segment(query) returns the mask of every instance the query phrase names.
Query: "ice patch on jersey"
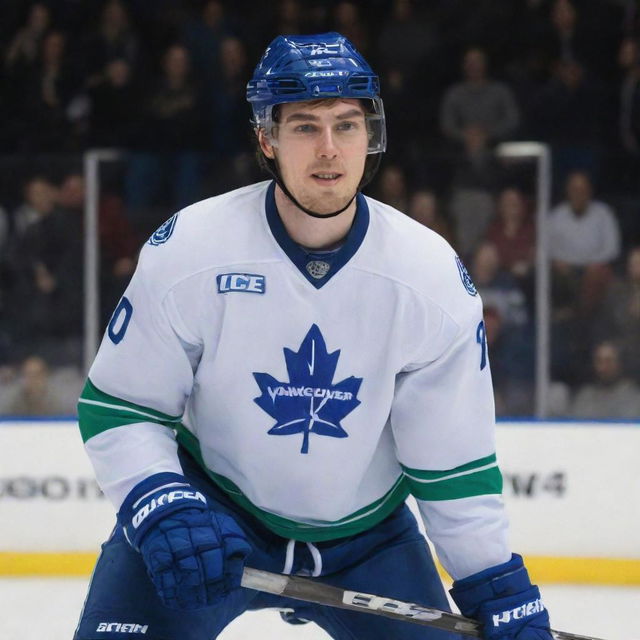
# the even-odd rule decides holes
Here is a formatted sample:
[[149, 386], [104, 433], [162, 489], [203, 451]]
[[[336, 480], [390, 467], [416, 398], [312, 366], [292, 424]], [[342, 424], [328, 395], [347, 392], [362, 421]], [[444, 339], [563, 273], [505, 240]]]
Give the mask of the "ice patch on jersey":
[[266, 286], [266, 280], [265, 276], [258, 274], [234, 273], [225, 273], [217, 275], [216, 280], [217, 281], [218, 293], [241, 292], [264, 294]]
[[151, 236], [147, 243], [153, 246], [157, 246], [167, 242], [173, 233], [177, 219], [179, 213], [176, 213], [163, 223]]
[[470, 295], [475, 296], [477, 295], [477, 290], [468, 272], [461, 259], [457, 256], [455, 256], [455, 259], [462, 282], [466, 290]]
[[297, 352], [287, 348], [283, 349], [290, 382], [280, 382], [269, 374], [254, 372], [254, 377], [262, 393], [253, 401], [268, 414], [276, 420], [276, 424], [268, 431], [269, 435], [286, 435], [303, 434], [303, 440], [300, 453], [305, 454], [309, 453], [309, 439], [311, 433], [337, 438], [349, 437], [340, 422], [361, 403], [356, 397], [363, 379], [351, 376], [333, 385], [333, 379], [341, 350], [328, 353], [324, 339], [318, 326], [313, 324]]

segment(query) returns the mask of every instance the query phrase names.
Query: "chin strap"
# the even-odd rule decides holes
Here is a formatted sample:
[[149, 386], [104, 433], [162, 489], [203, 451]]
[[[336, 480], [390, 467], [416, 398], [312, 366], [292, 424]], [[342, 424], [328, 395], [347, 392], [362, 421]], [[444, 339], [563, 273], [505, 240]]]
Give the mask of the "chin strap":
[[338, 210], [333, 212], [324, 214], [313, 211], [305, 207], [293, 196], [284, 183], [281, 177], [277, 162], [274, 158], [271, 162], [267, 161], [265, 165], [267, 169], [278, 185], [289, 199], [293, 202], [293, 204], [309, 216], [321, 219], [334, 217], [345, 211], [351, 204], [355, 198], [358, 192], [356, 192], [349, 200], [345, 206]]
[[364, 173], [357, 190], [344, 207], [336, 211], [329, 213], [319, 213], [311, 210], [305, 207], [293, 196], [284, 183], [281, 177], [278, 165], [277, 160], [268, 158], [262, 154], [263, 162], [260, 163], [268, 172], [272, 176], [276, 183], [295, 206], [311, 217], [322, 219], [335, 217], [343, 212], [349, 207], [360, 191], [371, 181], [378, 169], [381, 159], [381, 154], [375, 154], [375, 157], [370, 164], [370, 157], [367, 158]]
[[351, 204], [355, 198], [358, 192], [355, 193], [349, 200], [345, 206], [338, 210], [330, 213], [317, 213], [305, 207], [293, 196], [279, 177], [274, 175], [276, 182], [288, 198], [300, 209], [305, 213], [310, 216], [321, 219], [330, 218], [337, 216], [346, 210]]

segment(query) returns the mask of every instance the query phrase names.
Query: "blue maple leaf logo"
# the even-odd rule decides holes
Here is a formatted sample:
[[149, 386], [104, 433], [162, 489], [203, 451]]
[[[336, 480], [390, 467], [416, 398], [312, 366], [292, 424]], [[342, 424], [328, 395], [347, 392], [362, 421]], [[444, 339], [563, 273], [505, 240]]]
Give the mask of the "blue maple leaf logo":
[[280, 382], [267, 373], [252, 373], [262, 393], [254, 401], [268, 414], [276, 420], [276, 424], [267, 433], [271, 435], [283, 435], [303, 434], [301, 453], [306, 455], [309, 450], [309, 438], [311, 433], [338, 438], [349, 437], [339, 422], [361, 403], [356, 397], [363, 379], [351, 376], [333, 385], [333, 379], [341, 350], [328, 353], [325, 342], [318, 326], [314, 324], [306, 335], [297, 353], [287, 348], [283, 349], [290, 382]]

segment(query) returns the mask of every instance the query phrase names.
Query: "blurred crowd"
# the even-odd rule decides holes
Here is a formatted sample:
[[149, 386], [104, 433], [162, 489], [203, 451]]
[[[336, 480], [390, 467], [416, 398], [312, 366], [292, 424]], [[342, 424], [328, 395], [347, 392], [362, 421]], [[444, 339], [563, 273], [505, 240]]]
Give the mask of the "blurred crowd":
[[271, 2], [207, 0], [2, 0], [0, 12], [0, 413], [33, 415], [74, 412], [74, 395], [81, 384], [84, 180], [81, 154], [96, 147], [126, 150], [124, 162], [105, 168], [99, 205], [103, 326], [134, 269], [139, 245], [171, 212], [194, 201], [262, 178], [256, 165], [244, 87], [261, 52], [275, 35], [336, 30], [349, 37], [380, 74], [390, 143], [377, 179], [366, 191], [448, 238], [465, 262], [482, 297], [499, 415], [531, 415], [534, 411], [536, 196], [533, 168], [501, 160], [494, 152], [497, 143], [532, 139], [549, 144], [553, 163], [553, 207], [547, 225], [552, 277], [551, 415], [622, 418], [640, 417], [640, 14], [636, 0], [374, 0], [364, 1], [282, 0]]

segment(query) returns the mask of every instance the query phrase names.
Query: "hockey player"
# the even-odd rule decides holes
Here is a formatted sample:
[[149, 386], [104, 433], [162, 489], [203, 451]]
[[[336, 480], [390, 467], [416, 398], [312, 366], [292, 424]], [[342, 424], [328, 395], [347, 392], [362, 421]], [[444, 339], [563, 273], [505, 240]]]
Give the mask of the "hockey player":
[[482, 622], [485, 639], [550, 640], [548, 616], [520, 558], [510, 551], [494, 442], [494, 409], [480, 298], [461, 261], [441, 237], [397, 211], [359, 193], [374, 172], [386, 144], [384, 115], [377, 76], [345, 37], [330, 34], [277, 37], [267, 49], [246, 89], [262, 159], [274, 179], [199, 202], [175, 214], [153, 234], [142, 251], [137, 271], [114, 312], [79, 403], [80, 429], [101, 487], [117, 509], [117, 524], [97, 563], [75, 639], [210, 640], [245, 610], [274, 607], [292, 610], [289, 621], [312, 620], [338, 640], [425, 640], [452, 636], [407, 623], [267, 595], [240, 587], [242, 566], [313, 577], [319, 581], [446, 609], [447, 601], [432, 558], [404, 498], [413, 493], [440, 560], [454, 580], [451, 594], [464, 614]]

